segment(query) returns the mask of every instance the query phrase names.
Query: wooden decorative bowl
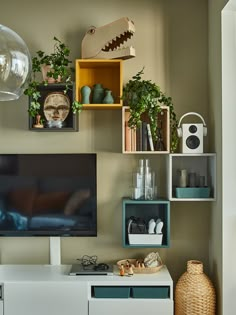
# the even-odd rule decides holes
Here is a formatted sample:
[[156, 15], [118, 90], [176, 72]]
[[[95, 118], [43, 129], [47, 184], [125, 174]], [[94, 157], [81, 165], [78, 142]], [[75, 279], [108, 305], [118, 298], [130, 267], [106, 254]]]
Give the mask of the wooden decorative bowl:
[[[134, 267], [132, 268], [134, 273], [137, 274], [144, 274], [155, 273], [159, 271], [163, 266], [162, 262], [159, 266], [155, 267]], [[117, 262], [118, 269], [119, 267], [120, 269], [121, 265], [124, 265], [125, 271], [126, 272], [128, 272], [129, 267], [127, 266], [130, 264], [134, 266], [136, 266], [137, 261], [138, 262], [141, 264], [143, 263], [143, 259], [125, 259]]]

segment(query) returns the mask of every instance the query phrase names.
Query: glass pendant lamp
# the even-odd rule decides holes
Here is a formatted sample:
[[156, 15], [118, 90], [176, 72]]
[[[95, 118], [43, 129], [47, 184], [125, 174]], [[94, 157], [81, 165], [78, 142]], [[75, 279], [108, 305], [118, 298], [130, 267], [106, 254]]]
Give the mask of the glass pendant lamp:
[[19, 35], [9, 28], [0, 24], [0, 101], [6, 101], [17, 100], [23, 93], [27, 85], [31, 70], [31, 59], [29, 51], [24, 41]]

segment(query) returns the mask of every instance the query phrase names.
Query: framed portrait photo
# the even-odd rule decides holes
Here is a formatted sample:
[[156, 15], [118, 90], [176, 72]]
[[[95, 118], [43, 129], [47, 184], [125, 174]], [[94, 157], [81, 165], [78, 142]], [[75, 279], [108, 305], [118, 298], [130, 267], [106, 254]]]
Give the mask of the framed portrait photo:
[[[72, 105], [75, 95], [74, 89], [74, 85], [67, 85], [69, 88], [66, 89], [66, 84], [62, 83], [53, 84], [43, 85], [39, 85], [38, 90], [40, 92], [40, 96], [39, 100], [40, 106], [39, 115], [34, 118], [29, 115], [29, 129], [36, 131], [78, 131], [78, 115], [73, 113], [72, 109]], [[29, 98], [29, 107], [31, 103], [31, 98]]]

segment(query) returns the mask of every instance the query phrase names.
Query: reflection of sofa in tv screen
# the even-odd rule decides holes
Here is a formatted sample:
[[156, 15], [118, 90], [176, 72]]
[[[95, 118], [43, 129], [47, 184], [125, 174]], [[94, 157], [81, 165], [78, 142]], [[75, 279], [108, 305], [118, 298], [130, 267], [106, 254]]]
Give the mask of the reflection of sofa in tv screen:
[[30, 231], [34, 232], [47, 231], [63, 231], [65, 234], [70, 231], [94, 231], [96, 228], [96, 186], [92, 181], [87, 178], [79, 177], [50, 177], [40, 178], [13, 176], [6, 176], [0, 176], [0, 231]]

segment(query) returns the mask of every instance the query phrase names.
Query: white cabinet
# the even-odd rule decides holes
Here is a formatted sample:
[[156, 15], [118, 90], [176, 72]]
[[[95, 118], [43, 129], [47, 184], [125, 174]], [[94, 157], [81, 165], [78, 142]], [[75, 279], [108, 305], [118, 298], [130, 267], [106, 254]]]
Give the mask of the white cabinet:
[[[151, 274], [137, 274], [131, 277], [121, 277], [116, 266], [114, 269], [114, 274], [109, 276], [104, 275], [96, 276], [69, 276], [70, 266], [63, 265], [59, 266], [25, 265], [0, 265], [0, 278], [2, 282], [2, 299], [0, 299], [0, 315], [109, 315], [132, 314], [139, 315], [143, 315], [143, 311], [150, 315], [173, 315], [173, 281], [165, 265], [157, 273]], [[105, 288], [105, 294], [95, 293], [98, 288], [102, 288], [103, 293]], [[125, 297], [120, 299], [120, 294]], [[111, 299], [111, 290], [113, 295]]]
[[75, 282], [46, 282], [48, 281], [26, 282], [10, 282], [4, 284], [4, 315], [54, 315], [88, 315], [87, 298], [87, 293], [86, 286]]
[[[202, 154], [170, 154], [168, 157], [168, 179], [167, 183], [168, 195], [169, 200], [174, 201], [212, 201], [216, 199], [216, 153], [204, 153]], [[187, 180], [187, 187], [180, 187], [180, 170], [184, 169], [186, 170], [188, 175]], [[190, 174], [194, 175], [194, 179], [190, 184]]]
[[173, 282], [165, 265], [157, 273], [149, 274], [137, 274], [132, 277], [120, 277], [118, 274], [108, 280], [104, 279], [98, 282], [91, 282], [91, 287], [89, 299], [89, 315], [113, 315], [128, 314], [143, 315], [144, 313], [150, 315], [173, 315], [174, 302], [173, 301]]
[[100, 315], [98, 314], [107, 315], [114, 315], [129, 314], [142, 315], [146, 314], [151, 315], [173, 315], [173, 301], [160, 299], [161, 300], [151, 299], [108, 299], [93, 299], [89, 301], [89, 315]]

